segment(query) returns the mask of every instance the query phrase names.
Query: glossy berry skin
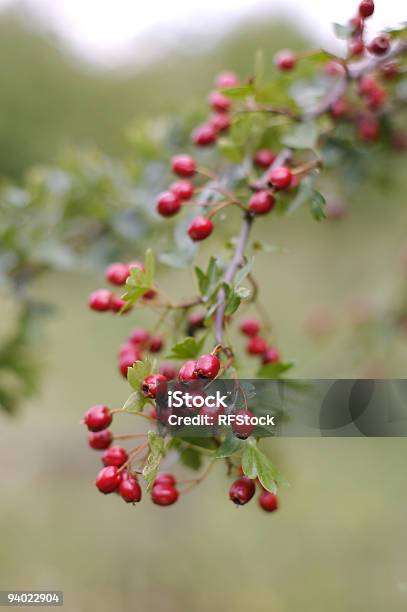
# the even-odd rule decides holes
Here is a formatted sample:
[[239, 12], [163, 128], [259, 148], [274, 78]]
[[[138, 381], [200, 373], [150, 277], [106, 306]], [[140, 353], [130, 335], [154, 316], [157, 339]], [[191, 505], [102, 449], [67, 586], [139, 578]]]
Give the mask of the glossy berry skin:
[[262, 362], [264, 365], [276, 363], [280, 361], [281, 357], [280, 353], [277, 349], [273, 347], [269, 347], [264, 353], [262, 357]]
[[254, 336], [250, 338], [250, 339], [247, 345], [247, 352], [251, 355], [261, 355], [267, 350], [268, 346], [266, 340], [260, 336]]
[[90, 432], [88, 435], [88, 442], [90, 447], [96, 450], [104, 450], [108, 448], [111, 444], [113, 439], [113, 434], [109, 429], [105, 429], [98, 432]]
[[214, 91], [209, 94], [208, 100], [211, 107], [215, 112], [223, 113], [228, 111], [231, 106], [231, 102], [229, 98], [220, 92]]
[[178, 371], [174, 364], [166, 362], [164, 362], [160, 364], [159, 369], [160, 374], [162, 374], [168, 380], [174, 380], [176, 377], [177, 379]]
[[251, 337], [256, 336], [259, 332], [261, 327], [259, 322], [255, 319], [246, 319], [241, 322], [241, 323], [239, 328], [242, 333], [247, 336]]
[[275, 199], [272, 194], [265, 190], [261, 190], [256, 193], [250, 198], [249, 203], [249, 210], [255, 214], [261, 215], [267, 213], [272, 210], [275, 204]]
[[118, 468], [122, 466], [126, 462], [128, 458], [128, 454], [124, 448], [119, 446], [112, 446], [103, 453], [102, 457], [102, 461], [105, 466], [115, 466]]
[[217, 131], [215, 132], [220, 132], [225, 131], [229, 129], [231, 125], [231, 120], [230, 116], [226, 113], [216, 113], [211, 117], [210, 122], [211, 126]]
[[124, 263], [116, 262], [108, 266], [105, 272], [105, 277], [108, 282], [117, 286], [123, 286], [126, 282], [129, 275], [129, 266]]
[[92, 310], [102, 312], [110, 310], [111, 306], [112, 297], [112, 293], [108, 290], [104, 289], [100, 289], [95, 291], [90, 295], [89, 300], [89, 306]]
[[161, 351], [163, 347], [164, 343], [161, 337], [159, 336], [152, 336], [149, 343], [149, 351], [153, 353], [156, 353]]
[[112, 420], [112, 416], [110, 411], [108, 407], [104, 405], [100, 404], [92, 407], [85, 413], [84, 420], [85, 425], [87, 426], [89, 431], [93, 432], [97, 432], [105, 429], [111, 424]]
[[130, 334], [128, 339], [130, 343], [138, 347], [145, 347], [148, 343], [150, 339], [150, 335], [148, 331], [143, 328], [135, 328]]
[[209, 354], [200, 356], [196, 363], [195, 371], [198, 377], [212, 379], [216, 377], [220, 369], [220, 362], [219, 358], [215, 355]]
[[387, 34], [383, 33], [373, 39], [370, 44], [368, 48], [369, 52], [375, 55], [384, 55], [389, 50], [390, 44], [390, 38]]
[[162, 192], [158, 197], [156, 205], [156, 209], [159, 214], [164, 217], [169, 217], [173, 216], [180, 210], [181, 206], [181, 201], [177, 195], [171, 191]]
[[276, 191], [285, 189], [290, 186], [292, 179], [292, 172], [288, 168], [284, 166], [280, 166], [270, 171], [268, 175], [268, 181]]
[[142, 491], [140, 486], [136, 479], [129, 475], [125, 478], [122, 478], [118, 488], [118, 491], [123, 500], [128, 503], [135, 503], [140, 502], [142, 495]]
[[197, 167], [196, 163], [194, 159], [188, 155], [178, 155], [172, 158], [172, 169], [174, 173], [182, 177], [188, 178], [193, 176], [196, 173]]
[[156, 476], [154, 481], [153, 486], [160, 485], [164, 485], [168, 486], [175, 487], [176, 483], [176, 478], [172, 475], [174, 474], [163, 472], [159, 472]]
[[103, 468], [98, 474], [96, 480], [96, 485], [100, 492], [107, 494], [114, 492], [118, 487], [120, 483], [121, 479], [117, 467], [113, 466], [109, 466]]
[[133, 366], [135, 362], [141, 359], [141, 354], [137, 351], [130, 351], [120, 356], [119, 361], [119, 370], [123, 377], [127, 379], [128, 368]]
[[201, 146], [208, 146], [212, 144], [216, 141], [217, 137], [217, 132], [215, 128], [210, 124], [204, 124], [195, 129], [192, 135], [192, 140], [194, 145]]
[[234, 481], [229, 490], [229, 496], [232, 501], [237, 505], [244, 505], [250, 501], [253, 497], [256, 489], [255, 484], [253, 480], [243, 476]]
[[215, 86], [219, 88], [228, 88], [235, 87], [239, 85], [239, 80], [237, 76], [234, 72], [228, 71], [223, 71], [216, 77], [215, 82]]
[[155, 398], [157, 394], [159, 384], [167, 381], [166, 377], [161, 374], [154, 374], [145, 378], [142, 384], [142, 391], [145, 396], [151, 398]]
[[249, 410], [245, 409], [241, 409], [235, 412], [235, 416], [244, 418], [244, 422], [238, 422], [237, 419], [233, 422], [231, 428], [235, 436], [240, 439], [247, 439], [253, 432], [255, 428], [254, 424], [250, 422], [245, 422], [253, 416], [253, 413]]
[[168, 506], [174, 504], [177, 500], [179, 495], [177, 489], [172, 486], [162, 484], [158, 484], [153, 487], [151, 494], [151, 498], [154, 504], [161, 506]]
[[275, 153], [269, 149], [261, 149], [256, 152], [254, 157], [254, 161], [257, 166], [261, 168], [268, 168], [272, 164], [276, 157]]
[[197, 379], [198, 376], [196, 372], [196, 368], [197, 362], [193, 360], [189, 360], [182, 365], [179, 371], [178, 376], [179, 380], [183, 382], [188, 382]]
[[371, 16], [374, 12], [374, 1], [372, 0], [362, 0], [359, 5], [359, 15], [363, 18], [365, 19]]
[[193, 241], [200, 241], [205, 239], [213, 232], [214, 226], [211, 220], [205, 217], [201, 216], [196, 216], [192, 221], [188, 229], [188, 234]]
[[170, 191], [175, 195], [181, 200], [186, 201], [184, 200], [188, 200], [192, 197], [194, 190], [194, 186], [190, 181], [186, 180], [180, 180], [173, 183], [170, 187]]
[[291, 71], [296, 66], [297, 62], [297, 57], [292, 51], [288, 50], [283, 50], [278, 53], [275, 57], [275, 63], [278, 68], [283, 71]]
[[278, 497], [274, 494], [268, 491], [264, 490], [260, 495], [258, 499], [258, 503], [263, 510], [267, 512], [272, 512], [278, 509]]

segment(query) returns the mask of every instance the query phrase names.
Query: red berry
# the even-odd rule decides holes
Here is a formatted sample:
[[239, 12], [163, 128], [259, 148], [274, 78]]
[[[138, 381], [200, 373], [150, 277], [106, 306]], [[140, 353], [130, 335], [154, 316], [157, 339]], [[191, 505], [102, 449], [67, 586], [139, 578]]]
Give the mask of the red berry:
[[226, 113], [216, 113], [211, 117], [210, 122], [211, 126], [218, 132], [226, 131], [230, 128], [231, 124], [231, 120], [230, 116]]
[[108, 407], [104, 405], [100, 404], [92, 407], [85, 413], [84, 420], [85, 424], [91, 432], [97, 432], [105, 429], [111, 424], [112, 420], [112, 415]]
[[256, 214], [265, 214], [269, 212], [274, 207], [275, 203], [275, 199], [272, 194], [271, 194], [265, 190], [261, 190], [256, 193], [250, 198], [249, 203], [249, 210]]
[[113, 439], [113, 434], [109, 429], [105, 429], [98, 432], [90, 432], [88, 435], [88, 442], [90, 447], [96, 450], [104, 450], [108, 448], [111, 444]]
[[327, 62], [324, 66], [323, 70], [326, 75], [331, 76], [342, 76], [345, 74], [345, 70], [342, 64], [335, 60], [334, 60]]
[[163, 341], [161, 337], [159, 336], [152, 336], [150, 340], [149, 347], [150, 352], [156, 353], [161, 351], [163, 347]]
[[156, 476], [154, 481], [153, 486], [160, 485], [164, 485], [174, 487], [176, 484], [176, 478], [171, 473], [159, 472]]
[[170, 187], [170, 191], [174, 194], [181, 200], [188, 200], [192, 197], [194, 190], [194, 186], [190, 181], [186, 180], [180, 180], [173, 183]]
[[362, 0], [359, 5], [359, 13], [361, 17], [365, 19], [371, 16], [374, 12], [374, 4], [373, 0]]
[[92, 310], [99, 311], [101, 312], [110, 310], [111, 306], [112, 297], [112, 293], [108, 290], [104, 289], [100, 289], [93, 292], [90, 296], [89, 301], [89, 305]]
[[272, 512], [278, 509], [278, 499], [276, 495], [266, 490], [263, 490], [258, 499], [258, 503], [263, 510], [267, 512]]
[[154, 504], [161, 506], [168, 506], [173, 504], [177, 501], [179, 493], [175, 487], [167, 485], [158, 484], [153, 487], [151, 494], [151, 498]]
[[151, 300], [155, 298], [157, 294], [157, 293], [154, 289], [150, 289], [143, 294], [143, 300]]
[[196, 363], [195, 371], [198, 376], [199, 377], [212, 379], [216, 377], [220, 369], [220, 362], [219, 358], [215, 355], [209, 354], [200, 356]]
[[229, 496], [232, 501], [237, 505], [243, 505], [249, 502], [253, 497], [256, 489], [255, 484], [253, 480], [246, 477], [241, 477], [234, 481], [230, 488], [229, 492]]
[[225, 71], [216, 76], [215, 82], [215, 86], [219, 88], [228, 88], [235, 87], [239, 85], [239, 80], [237, 76], [234, 72], [229, 71]]
[[359, 15], [357, 15], [351, 19], [350, 18], [350, 22], [349, 22], [353, 29], [353, 33], [356, 34], [361, 34], [363, 31], [364, 26], [364, 22], [363, 18]]
[[157, 212], [162, 216], [166, 217], [170, 217], [176, 214], [180, 210], [181, 206], [181, 201], [177, 195], [171, 191], [167, 191], [160, 194], [157, 199], [156, 208]]
[[281, 357], [280, 353], [277, 348], [271, 347], [269, 347], [264, 353], [262, 357], [262, 362], [264, 365], [276, 363], [280, 361]]
[[140, 360], [141, 356], [138, 351], [129, 351], [121, 356], [119, 360], [119, 370], [124, 378], [127, 378], [128, 369], [133, 366], [136, 361]]
[[239, 328], [242, 333], [250, 337], [255, 336], [259, 333], [260, 329], [260, 324], [257, 320], [253, 319], [247, 319], [243, 321], [242, 321]]
[[129, 342], [138, 347], [145, 347], [148, 343], [150, 339], [150, 335], [148, 331], [143, 328], [135, 328], [131, 333], [128, 338]]
[[206, 314], [201, 312], [193, 312], [189, 317], [187, 329], [188, 330], [188, 334], [191, 335], [198, 329], [204, 328], [204, 323], [206, 316]]
[[124, 314], [131, 312], [132, 306], [127, 303], [126, 301], [119, 297], [115, 295], [112, 295], [111, 306], [111, 310], [114, 312], [120, 312]]
[[205, 217], [201, 216], [196, 216], [192, 221], [188, 229], [188, 234], [193, 241], [200, 241], [207, 238], [212, 232], [214, 228], [214, 226], [211, 220]]
[[119, 286], [125, 285], [127, 279], [129, 275], [129, 268], [128, 264], [117, 262], [118, 263], [113, 263], [106, 268], [105, 276], [106, 280], [112, 284]]
[[386, 98], [386, 91], [381, 87], [379, 86], [369, 94], [368, 99], [368, 105], [371, 110], [376, 110], [382, 107], [385, 102]]
[[98, 474], [96, 480], [96, 485], [100, 492], [106, 494], [111, 493], [115, 491], [119, 485], [121, 479], [116, 466], [107, 466], [109, 467], [102, 468]]
[[142, 386], [142, 391], [145, 396], [151, 398], [155, 398], [157, 394], [159, 384], [167, 381], [166, 377], [161, 374], [153, 374], [144, 379]]
[[180, 176], [188, 178], [194, 175], [197, 169], [196, 161], [191, 157], [187, 155], [179, 155], [172, 158], [172, 171]]
[[249, 410], [245, 409], [241, 409], [235, 412], [235, 416], [236, 418], [231, 427], [234, 434], [240, 439], [245, 439], [249, 437], [255, 429], [255, 425], [249, 421], [253, 417], [253, 413]]
[[210, 124], [204, 124], [195, 129], [192, 135], [192, 140], [195, 145], [200, 146], [207, 146], [212, 144], [216, 141], [217, 137], [217, 132], [214, 127]]
[[256, 152], [254, 159], [256, 165], [262, 168], [268, 168], [272, 164], [276, 157], [275, 153], [269, 149], [261, 149]]
[[288, 50], [281, 50], [275, 57], [275, 62], [278, 68], [283, 71], [289, 71], [293, 69], [296, 65], [297, 61], [297, 57], [292, 51]]
[[390, 79], [394, 78], [400, 74], [400, 67], [397, 63], [393, 62], [387, 62], [381, 66], [381, 71], [385, 78]]
[[102, 460], [105, 466], [113, 466], [120, 467], [128, 460], [128, 455], [126, 451], [123, 447], [117, 446], [112, 446], [104, 452], [102, 456]]
[[338, 98], [331, 106], [331, 114], [333, 118], [337, 119], [343, 117], [349, 110], [349, 105], [346, 99], [342, 98]]
[[140, 502], [142, 495], [141, 487], [135, 478], [130, 475], [126, 476], [128, 477], [122, 479], [119, 486], [118, 491], [123, 500], [129, 503], [135, 503]]
[[231, 105], [231, 100], [226, 96], [220, 92], [214, 91], [209, 94], [208, 100], [211, 107], [214, 111], [222, 113], [226, 112], [230, 109]]
[[161, 373], [168, 380], [174, 380], [177, 376], [178, 372], [177, 369], [174, 364], [167, 362], [162, 362], [159, 368], [160, 375]]
[[292, 180], [292, 172], [288, 168], [284, 166], [280, 166], [270, 171], [268, 175], [268, 179], [269, 183], [273, 186], [275, 190], [281, 190], [289, 187]]
[[382, 33], [373, 39], [370, 44], [368, 48], [369, 52], [375, 55], [383, 55], [389, 50], [390, 44], [390, 38], [387, 33]]
[[379, 133], [379, 124], [376, 118], [372, 117], [366, 117], [361, 119], [358, 123], [357, 130], [358, 135], [361, 140], [365, 142], [371, 142], [377, 140]]
[[259, 336], [254, 336], [250, 338], [250, 339], [247, 345], [247, 352], [252, 355], [262, 355], [266, 351], [268, 347], [267, 343], [265, 339]]
[[349, 42], [349, 51], [352, 56], [359, 56], [359, 55], [363, 54], [365, 47], [363, 40], [359, 37], [358, 37], [356, 38], [355, 38]]
[[189, 360], [182, 365], [179, 371], [178, 376], [179, 380], [183, 382], [187, 382], [196, 379], [198, 376], [196, 372], [196, 366], [197, 362], [193, 360]]

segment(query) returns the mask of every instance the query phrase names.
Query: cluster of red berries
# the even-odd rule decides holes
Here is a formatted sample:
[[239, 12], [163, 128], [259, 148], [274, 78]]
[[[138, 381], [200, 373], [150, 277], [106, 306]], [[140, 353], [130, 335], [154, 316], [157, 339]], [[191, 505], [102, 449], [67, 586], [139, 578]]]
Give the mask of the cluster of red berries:
[[129, 335], [125, 343], [120, 348], [118, 357], [119, 357], [118, 367], [123, 377], [127, 378], [128, 368], [133, 366], [136, 361], [142, 360], [144, 351], [147, 351], [151, 353], [159, 353], [162, 349], [164, 345], [164, 341], [162, 337], [158, 335], [153, 335], [147, 330], [143, 328], [135, 328]]
[[[256, 485], [255, 481], [244, 476], [242, 476], [235, 480], [229, 489], [229, 497], [238, 506], [244, 505], [250, 501], [254, 497], [256, 489]], [[265, 512], [272, 512], [278, 509], [278, 499], [277, 495], [262, 488], [261, 492], [258, 498], [259, 505]]]
[[246, 350], [249, 355], [260, 357], [263, 365], [271, 364], [279, 362], [281, 358], [280, 352], [277, 348], [270, 345], [265, 338], [260, 335], [261, 327], [260, 323], [255, 319], [245, 319], [240, 325], [240, 332], [249, 338], [247, 343]]
[[[131, 306], [128, 306], [125, 301], [108, 289], [98, 289], [91, 294], [89, 298], [89, 306], [92, 310], [101, 312], [110, 311], [117, 313], [123, 313], [131, 311]], [[125, 285], [128, 277], [130, 276], [132, 268], [137, 268], [144, 271], [144, 264], [138, 261], [134, 261], [129, 263], [116, 262], [109, 265], [105, 272], [105, 278], [109, 283], [118, 287]], [[151, 289], [144, 293], [143, 300], [153, 300], [157, 293]]]

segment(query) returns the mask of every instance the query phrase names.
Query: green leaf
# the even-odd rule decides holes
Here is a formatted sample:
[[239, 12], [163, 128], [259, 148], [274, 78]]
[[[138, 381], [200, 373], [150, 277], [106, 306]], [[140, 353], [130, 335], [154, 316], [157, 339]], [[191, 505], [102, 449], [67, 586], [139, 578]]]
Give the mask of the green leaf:
[[278, 379], [286, 372], [294, 367], [294, 363], [287, 363], [277, 362], [279, 363], [268, 364], [261, 367], [257, 372], [257, 376], [261, 378]]
[[287, 212], [288, 215], [292, 214], [302, 206], [306, 202], [312, 197], [313, 191], [314, 175], [312, 174], [305, 177], [301, 180], [296, 197], [292, 201], [288, 207]]
[[135, 304], [144, 294], [147, 291], [153, 287], [155, 268], [155, 258], [152, 250], [148, 249], [145, 255], [144, 271], [134, 267], [131, 268], [129, 277], [127, 278], [126, 285], [126, 291], [122, 298], [129, 304]]
[[136, 361], [134, 365], [128, 369], [127, 378], [128, 381], [135, 391], [139, 392], [143, 380], [153, 372], [155, 368], [155, 361], [149, 357], [147, 357], [142, 361]]
[[251, 271], [253, 267], [254, 258], [251, 258], [250, 260], [246, 262], [244, 266], [238, 271], [235, 277], [235, 282], [234, 280], [235, 287], [238, 287], [242, 281], [246, 278]]
[[237, 293], [233, 292], [230, 295], [226, 304], [225, 311], [225, 316], [228, 316], [233, 314], [239, 307], [241, 303], [241, 299], [239, 295]]
[[277, 484], [282, 483], [287, 484], [285, 480], [277, 468], [269, 458], [261, 451], [260, 451], [255, 442], [248, 440], [245, 444], [242, 457], [242, 468], [245, 475], [252, 479], [258, 478], [264, 488], [271, 492], [276, 493], [277, 491]]
[[242, 162], [244, 157], [244, 153], [243, 148], [230, 138], [221, 137], [218, 141], [218, 145], [219, 149], [223, 154], [228, 159], [234, 163], [238, 164]]
[[195, 267], [195, 273], [197, 277], [198, 285], [199, 290], [202, 297], [208, 298], [212, 291], [214, 287], [217, 283], [222, 274], [222, 271], [217, 261], [214, 257], [211, 257], [209, 261], [208, 266], [205, 273], [200, 267]]
[[140, 391], [135, 391], [129, 396], [122, 409], [129, 413], [135, 413], [140, 412], [144, 409], [145, 404], [149, 402], [149, 399], [144, 396]]
[[194, 359], [198, 357], [201, 352], [204, 343], [206, 339], [205, 336], [198, 341], [192, 337], [187, 337], [182, 341], [176, 344], [171, 348], [171, 352], [167, 359], [184, 359], [182, 360]]
[[180, 453], [180, 461], [186, 466], [196, 471], [200, 469], [202, 465], [202, 455], [199, 450], [194, 448], [189, 447], [183, 449]]
[[142, 472], [147, 484], [147, 491], [150, 491], [153, 485], [154, 480], [157, 474], [158, 468], [165, 453], [165, 446], [164, 439], [160, 435], [153, 431], [148, 431], [148, 442], [150, 451], [145, 465]]
[[323, 195], [317, 190], [313, 190], [309, 203], [310, 207], [311, 213], [315, 220], [320, 221], [325, 217], [325, 213], [324, 209], [326, 205], [326, 201]]
[[242, 100], [249, 96], [254, 94], [254, 89], [253, 85], [246, 85], [244, 86], [235, 87], [224, 89], [223, 88], [222, 93], [233, 100]]
[[333, 23], [333, 27], [336, 37], [345, 40], [349, 39], [352, 36], [354, 29], [351, 25], [345, 25], [337, 23]]
[[228, 457], [243, 449], [245, 443], [234, 435], [231, 431], [225, 438], [223, 442], [217, 450], [216, 454], [216, 458], [223, 458]]
[[286, 146], [297, 149], [314, 149], [317, 143], [318, 137], [318, 130], [316, 124], [312, 121], [308, 121], [298, 125], [291, 134], [285, 136], [282, 141]]

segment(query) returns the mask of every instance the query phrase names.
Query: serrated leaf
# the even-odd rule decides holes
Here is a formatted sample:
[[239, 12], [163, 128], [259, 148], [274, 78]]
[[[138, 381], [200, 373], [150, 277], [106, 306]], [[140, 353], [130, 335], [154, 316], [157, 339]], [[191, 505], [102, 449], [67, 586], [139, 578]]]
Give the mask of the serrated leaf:
[[258, 448], [256, 444], [251, 441], [247, 441], [244, 446], [242, 458], [242, 468], [245, 475], [251, 479], [258, 478], [264, 488], [271, 492], [276, 493], [277, 491], [277, 484], [282, 483], [287, 484], [285, 480], [277, 468], [269, 458]]
[[147, 484], [147, 491], [150, 491], [153, 485], [154, 480], [157, 474], [158, 468], [165, 452], [165, 446], [164, 439], [157, 433], [153, 431], [148, 431], [148, 442], [150, 451], [145, 465], [142, 472]]
[[151, 358], [147, 357], [142, 361], [140, 360], [135, 362], [133, 366], [128, 369], [127, 378], [128, 381], [135, 391], [140, 391], [141, 384], [145, 378], [151, 374], [154, 370], [155, 362]]
[[279, 363], [268, 364], [263, 366], [258, 370], [257, 375], [258, 377], [263, 378], [276, 379], [280, 378], [283, 374], [294, 367], [294, 363], [288, 362], [290, 363], [285, 363], [277, 362]]
[[235, 313], [236, 311], [239, 307], [241, 303], [241, 298], [237, 293], [233, 291], [230, 295], [227, 301], [225, 309], [225, 316], [229, 316]]
[[129, 397], [123, 406], [123, 410], [129, 413], [134, 413], [142, 411], [145, 405], [149, 400], [139, 391], [134, 391]]
[[316, 124], [312, 121], [308, 121], [298, 125], [291, 134], [285, 136], [282, 141], [286, 146], [297, 149], [314, 149], [317, 143], [318, 137], [318, 130]]
[[194, 359], [200, 355], [206, 337], [201, 338], [198, 342], [194, 337], [186, 337], [184, 340], [174, 345], [171, 349], [171, 353], [166, 359], [184, 359], [182, 360]]
[[182, 464], [196, 471], [200, 469], [202, 465], [202, 454], [199, 450], [194, 448], [189, 447], [183, 449], [180, 453], [180, 460]]
[[227, 435], [222, 443], [217, 450], [216, 454], [216, 458], [223, 458], [228, 457], [232, 455], [241, 450], [244, 446], [244, 441], [237, 438], [232, 432]]

